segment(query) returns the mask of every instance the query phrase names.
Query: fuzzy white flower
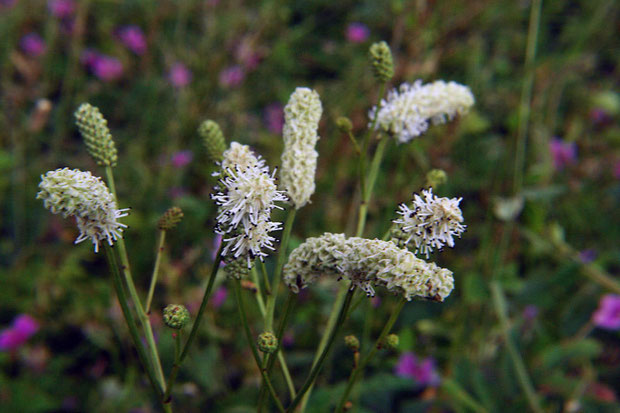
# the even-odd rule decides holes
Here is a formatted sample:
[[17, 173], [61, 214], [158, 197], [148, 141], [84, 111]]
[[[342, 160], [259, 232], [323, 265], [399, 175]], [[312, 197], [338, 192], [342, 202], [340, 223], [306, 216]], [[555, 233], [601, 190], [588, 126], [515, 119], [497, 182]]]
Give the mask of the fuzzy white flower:
[[466, 230], [466, 225], [462, 224], [463, 218], [459, 205], [462, 198], [439, 198], [432, 193], [432, 188], [422, 191], [424, 199], [415, 193], [411, 207], [404, 203], [400, 204], [397, 213], [402, 217], [393, 221], [406, 239], [404, 241], [405, 245], [412, 241], [415, 246], [415, 253], [425, 254], [427, 258], [434, 249], [441, 249], [446, 245], [454, 247], [454, 236], [459, 237]]
[[243, 257], [247, 260], [248, 268], [251, 268], [251, 263], [256, 257], [261, 260], [268, 255], [263, 249], [275, 250], [274, 245], [276, 238], [268, 234], [271, 232], [281, 230], [281, 223], [271, 221], [268, 215], [263, 215], [256, 223], [241, 229], [240, 228], [233, 232], [224, 236], [223, 240], [226, 244], [222, 252], [223, 256], [231, 256], [235, 259]]
[[308, 88], [298, 87], [291, 96], [284, 110], [285, 122], [283, 129], [284, 149], [282, 155], [282, 164], [281, 173], [282, 183], [294, 206], [298, 209], [305, 205], [309, 200], [315, 189], [315, 176], [318, 154], [315, 149], [316, 143], [319, 138], [317, 133], [318, 125], [322, 112], [322, 107], [318, 93]]
[[48, 172], [41, 176], [41, 181], [39, 185], [40, 191], [37, 195], [37, 199], [42, 199], [45, 207], [55, 214], [60, 214], [64, 217], [74, 216], [80, 232], [75, 244], [90, 239], [94, 245], [95, 252], [98, 252], [101, 241], [107, 241], [110, 246], [113, 242], [122, 237], [122, 230], [127, 226], [117, 221], [121, 217], [127, 216], [128, 209], [118, 209], [115, 199], [101, 179], [94, 176], [89, 172], [84, 172], [77, 169], [71, 170], [66, 168]]
[[[261, 169], [265, 168], [265, 161], [258, 155], [254, 154], [248, 145], [243, 145], [236, 142], [231, 142], [230, 148], [223, 152], [223, 159], [220, 164], [223, 170], [236, 167], [241, 170], [243, 170], [249, 167], [257, 167]], [[217, 171], [214, 175], [218, 175]]]
[[380, 128], [392, 135], [401, 143], [407, 142], [420, 135], [426, 131], [430, 123], [435, 124], [443, 123], [454, 118], [457, 114], [464, 115], [474, 103], [473, 95], [468, 87], [454, 82], [445, 82], [441, 80], [425, 85], [419, 80], [412, 84], [404, 83], [398, 89], [394, 89], [388, 92], [387, 98], [381, 101], [379, 107], [374, 107], [369, 111], [370, 124], [376, 118], [376, 129]]
[[403, 295], [407, 300], [419, 297], [442, 301], [449, 295], [453, 288], [452, 271], [438, 267], [433, 263], [428, 263], [416, 257], [410, 251], [399, 248], [389, 241], [371, 240], [357, 237], [345, 238], [343, 234], [331, 234], [327, 233], [320, 237], [308, 239], [291, 253], [288, 262], [285, 266], [283, 279], [292, 291], [296, 292], [313, 282], [321, 275], [336, 276], [340, 278], [346, 278], [370, 296], [374, 296], [375, 292], [374, 287], [378, 285], [383, 286], [392, 292]]

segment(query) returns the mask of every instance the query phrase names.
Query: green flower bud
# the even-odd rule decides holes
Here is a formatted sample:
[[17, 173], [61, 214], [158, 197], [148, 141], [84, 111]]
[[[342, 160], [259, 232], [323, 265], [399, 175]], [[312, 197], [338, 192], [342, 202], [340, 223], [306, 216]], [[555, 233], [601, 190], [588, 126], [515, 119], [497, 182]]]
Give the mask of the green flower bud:
[[433, 169], [427, 173], [426, 178], [426, 186], [429, 187], [435, 188], [447, 182], [448, 177], [444, 170], [438, 169]]
[[221, 162], [223, 159], [223, 154], [226, 149], [226, 144], [224, 136], [218, 124], [211, 120], [207, 120], [202, 122], [198, 129], [199, 134], [203, 140], [203, 144], [206, 149], [208, 157], [214, 162]]
[[399, 225], [393, 225], [390, 230], [390, 241], [400, 248], [407, 249], [407, 241], [410, 237], [410, 234], [403, 231]]
[[399, 344], [399, 339], [398, 335], [394, 334], [388, 334], [390, 335], [386, 336], [384, 340], [383, 339], [382, 347], [388, 350], [395, 350], [398, 348]]
[[117, 160], [117, 151], [113, 140], [107, 125], [107, 122], [100, 112], [98, 108], [86, 103], [82, 103], [74, 114], [76, 120], [76, 124], [84, 140], [88, 152], [98, 165], [107, 166], [116, 166]]
[[385, 41], [383, 41], [372, 44], [369, 50], [369, 54], [374, 75], [377, 80], [384, 83], [390, 81], [394, 74], [393, 61], [391, 51], [388, 45]]
[[175, 329], [181, 329], [190, 322], [190, 315], [188, 311], [185, 306], [176, 304], [169, 304], [164, 308], [163, 313], [163, 319], [165, 324], [169, 327]]
[[348, 335], [344, 337], [345, 346], [346, 345], [351, 351], [355, 352], [359, 351], [360, 347], [360, 343], [358, 339], [355, 335]]
[[339, 130], [343, 133], [348, 133], [352, 131], [353, 127], [351, 120], [347, 117], [341, 116], [336, 120], [336, 124]]
[[260, 351], [271, 354], [277, 350], [278, 345], [278, 341], [274, 334], [270, 332], [264, 332], [259, 335], [257, 342], [257, 345]]
[[161, 230], [170, 230], [176, 227], [176, 226], [182, 219], [184, 215], [180, 207], [171, 207], [162, 215], [158, 222], [158, 228]]
[[[248, 278], [252, 267], [248, 268], [248, 262], [246, 257], [240, 257], [226, 262], [226, 266], [224, 268], [225, 273], [230, 277], [237, 279]], [[250, 264], [253, 265], [253, 262]]]

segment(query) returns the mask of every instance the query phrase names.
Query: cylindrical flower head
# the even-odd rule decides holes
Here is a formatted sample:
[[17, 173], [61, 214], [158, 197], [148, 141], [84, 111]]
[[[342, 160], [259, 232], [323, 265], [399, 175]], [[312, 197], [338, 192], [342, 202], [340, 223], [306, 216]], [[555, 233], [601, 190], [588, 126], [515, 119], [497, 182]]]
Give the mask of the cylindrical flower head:
[[401, 217], [393, 221], [403, 233], [407, 235], [406, 245], [413, 241], [416, 253], [424, 254], [428, 258], [430, 253], [435, 249], [441, 250], [445, 245], [454, 246], [454, 236], [459, 237], [466, 230], [466, 225], [462, 224], [463, 218], [459, 205], [462, 198], [439, 198], [432, 193], [432, 188], [422, 191], [423, 198], [415, 194], [411, 207], [404, 203], [400, 204], [397, 212]]
[[199, 125], [198, 134], [202, 137], [204, 146], [207, 152], [208, 158], [214, 162], [221, 162], [223, 159], [223, 154], [226, 149], [226, 144], [224, 136], [218, 124], [211, 120], [206, 120]]
[[165, 231], [170, 230], [176, 227], [178, 223], [182, 220], [183, 216], [184, 216], [181, 208], [177, 207], [171, 207], [162, 215], [158, 222], [158, 228]]
[[319, 138], [317, 133], [318, 125], [322, 112], [322, 106], [318, 93], [312, 89], [298, 87], [292, 95], [284, 109], [285, 117], [285, 123], [283, 128], [284, 148], [282, 156], [281, 181], [292, 203], [296, 209], [303, 207], [309, 200], [315, 189], [315, 176], [318, 154], [315, 149], [316, 143]]
[[[263, 170], [265, 169], [265, 162], [261, 157], [254, 154], [248, 145], [243, 145], [236, 142], [231, 142], [230, 148], [223, 152], [223, 158], [220, 165], [223, 171], [229, 168], [234, 169], [236, 168], [242, 171], [250, 167], [257, 167]], [[216, 175], [220, 174], [218, 171]]]
[[363, 290], [371, 297], [375, 294], [374, 286], [381, 285], [391, 291], [402, 295], [408, 300], [418, 297], [442, 301], [449, 295], [453, 287], [452, 273], [448, 270], [437, 267], [434, 263], [428, 263], [418, 258], [408, 250], [399, 248], [391, 242], [353, 237], [346, 239], [343, 234], [331, 234], [327, 233], [320, 237], [307, 239], [304, 243], [291, 252], [288, 263], [284, 267], [283, 280], [293, 292], [297, 292], [323, 275], [349, 279], [356, 286]]
[[39, 185], [40, 191], [37, 195], [37, 199], [42, 199], [45, 207], [55, 214], [60, 214], [64, 217], [75, 216], [80, 234], [75, 241], [76, 244], [87, 239], [91, 240], [97, 253], [101, 241], [106, 240], [111, 246], [115, 240], [122, 237], [122, 232], [126, 225], [119, 223], [117, 219], [127, 215], [128, 209], [117, 209], [116, 201], [106, 186], [99, 177], [92, 176], [90, 172], [84, 172], [76, 169], [72, 170], [66, 168], [48, 172], [43, 176]]
[[394, 71], [392, 55], [389, 45], [384, 41], [383, 41], [372, 44], [369, 50], [369, 55], [374, 75], [376, 79], [383, 83], [388, 82], [393, 77]]
[[106, 166], [116, 166], [117, 160], [117, 151], [113, 140], [107, 125], [107, 122], [100, 112], [98, 108], [93, 106], [88, 103], [82, 103], [75, 113], [76, 124], [84, 140], [88, 152], [91, 156], [99, 165]]
[[164, 308], [163, 313], [163, 320], [166, 325], [171, 328], [176, 329], [181, 329], [190, 322], [190, 316], [189, 312], [185, 306], [176, 304], [169, 304]]
[[399, 143], [405, 143], [422, 134], [428, 129], [429, 123], [436, 124], [443, 123], [454, 118], [458, 114], [462, 115], [467, 113], [469, 109], [474, 103], [474, 98], [469, 88], [454, 82], [447, 83], [441, 80], [425, 85], [419, 80], [412, 85], [405, 83], [398, 88], [388, 92], [387, 98], [381, 101], [379, 107], [374, 107], [369, 111], [370, 123], [376, 118], [376, 129], [382, 129], [396, 138]]

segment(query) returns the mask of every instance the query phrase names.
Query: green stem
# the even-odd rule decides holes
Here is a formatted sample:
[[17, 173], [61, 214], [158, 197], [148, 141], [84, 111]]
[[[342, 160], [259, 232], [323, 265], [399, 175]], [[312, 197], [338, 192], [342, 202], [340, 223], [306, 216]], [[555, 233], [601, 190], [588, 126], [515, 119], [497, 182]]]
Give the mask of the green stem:
[[170, 397], [173, 386], [179, 371], [180, 365], [180, 359], [182, 343], [182, 330], [178, 330], [175, 334], [175, 354], [173, 366], [171, 373], [168, 379], [166, 390], [164, 394], [163, 399], [165, 403], [170, 403], [171, 399]]
[[522, 188], [524, 167], [525, 165], [525, 153], [530, 112], [530, 108], [534, 79], [534, 66], [540, 22], [542, 0], [533, 0], [531, 6], [525, 60], [525, 75], [522, 86], [519, 113], [519, 117], [515, 157], [513, 191], [515, 195], [519, 194]]
[[374, 153], [366, 185], [366, 189], [363, 194], [359, 210], [358, 224], [356, 232], [356, 236], [362, 236], [365, 226], [370, 199], [378, 173], [388, 139], [384, 137], [380, 141]]
[[301, 400], [305, 393], [309, 390], [321, 369], [334, 341], [337, 334], [345, 321], [352, 298], [355, 291], [355, 287], [351, 287], [348, 292], [338, 315], [338, 318], [335, 325], [329, 336], [326, 346], [321, 353], [315, 366], [311, 370], [311, 372], [289, 407], [287, 408], [287, 412], [293, 412]]
[[264, 302], [261, 288], [258, 275], [256, 269], [255, 265], [251, 270], [251, 276], [254, 283], [256, 287], [256, 291], [255, 295], [259, 310], [263, 318], [265, 317], [266, 311], [265, 303]]
[[469, 394], [455, 381], [451, 379], [443, 379], [442, 382], [441, 387], [444, 391], [450, 395], [450, 397], [459, 401], [466, 407], [478, 413], [488, 413], [488, 410], [477, 401]]
[[285, 412], [284, 408], [275, 391], [265, 369], [262, 368], [262, 363], [255, 344], [247, 319], [242, 297], [240, 283], [239, 279], [234, 281], [234, 289], [237, 301], [238, 312], [250, 347], [256, 363], [257, 367], [261, 373], [263, 380], [267, 387], [278, 409], [281, 413]]
[[349, 395], [358, 377], [380, 348], [386, 335], [390, 332], [400, 313], [404, 305], [408, 301], [404, 298], [401, 299], [397, 306], [393, 311], [391, 315], [375, 343], [368, 353], [353, 370], [350, 376], [346, 387], [339, 404], [335, 412], [341, 413], [343, 410]]
[[[153, 333], [149, 318], [143, 308], [133, 280], [129, 263], [126, 247], [122, 236], [117, 241], [123, 274], [129, 291], [132, 302], [135, 307], [139, 319], [145, 334], [145, 337], [150, 354], [157, 376], [158, 382], [163, 390], [165, 387], [165, 381], [160, 359], [155, 342]], [[118, 199], [115, 187], [112, 167], [106, 165], [105, 170], [109, 187], [118, 204]]]
[[281, 279], [282, 270], [285, 263], [286, 255], [291, 231], [297, 210], [292, 206], [288, 211], [285, 223], [280, 247], [273, 279], [272, 294], [267, 296], [267, 313], [265, 319], [265, 331], [273, 331], [273, 322], [275, 306]]
[[354, 148], [358, 156], [360, 156], [362, 152], [356, 139], [352, 132], [353, 131], [348, 131], [347, 134], [354, 146]]
[[272, 294], [271, 286], [269, 281], [268, 274], [265, 264], [261, 260], [260, 264], [261, 270], [263, 276], [263, 280], [265, 284], [265, 292], [268, 297]]
[[539, 413], [543, 412], [533, 385], [526, 370], [525, 364], [514, 343], [511, 336], [509, 323], [507, 313], [505, 298], [500, 284], [496, 281], [491, 281], [491, 288], [493, 304], [501, 325], [503, 337], [516, 373], [518, 382], [525, 394], [528, 403], [532, 411]]
[[165, 230], [160, 230], [159, 240], [157, 249], [156, 258], [152, 275], [148, 293], [147, 298], [145, 305], [145, 313], [149, 314], [155, 287], [157, 281], [159, 269], [161, 258], [164, 248], [166, 232]]

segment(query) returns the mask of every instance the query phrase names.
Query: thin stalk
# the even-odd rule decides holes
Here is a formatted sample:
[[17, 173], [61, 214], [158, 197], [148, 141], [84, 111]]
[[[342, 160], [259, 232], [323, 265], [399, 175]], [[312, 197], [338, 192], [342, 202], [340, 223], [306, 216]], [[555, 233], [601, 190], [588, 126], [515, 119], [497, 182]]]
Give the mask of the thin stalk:
[[353, 369], [344, 392], [337, 408], [335, 412], [341, 413], [343, 410], [349, 395], [358, 377], [367, 365], [372, 359], [381, 346], [385, 337], [390, 332], [400, 313], [405, 303], [407, 302], [405, 298], [401, 298], [401, 299], [397, 306], [393, 311], [391, 315], [375, 343], [375, 344], [357, 366]]
[[281, 279], [282, 270], [285, 262], [288, 244], [289, 243], [290, 235], [296, 213], [296, 209], [292, 206], [288, 211], [283, 231], [282, 240], [278, 254], [273, 280], [272, 290], [272, 294], [267, 296], [267, 313], [265, 319], [265, 331], [273, 331], [273, 322], [275, 306]]
[[[145, 334], [145, 337], [150, 354], [157, 376], [158, 381], [162, 389], [165, 388], [165, 381], [160, 359], [155, 342], [153, 333], [149, 318], [143, 308], [132, 277], [128, 257], [123, 237], [120, 237], [117, 241], [123, 274], [129, 291], [132, 302], [135, 307], [139, 319]], [[118, 201], [114, 181], [112, 167], [106, 165], [105, 170], [109, 187], [114, 197]]]
[[256, 287], [256, 291], [255, 295], [258, 306], [262, 316], [264, 318], [266, 313], [266, 309], [262, 293], [258, 275], [256, 269], [255, 265], [251, 270], [251, 276], [254, 283]]
[[441, 388], [453, 398], [457, 400], [461, 403], [466, 407], [472, 410], [477, 413], [488, 413], [488, 410], [477, 401], [468, 393], [455, 381], [451, 379], [443, 379], [442, 381]]
[[525, 161], [525, 152], [527, 141], [527, 136], [530, 114], [530, 108], [534, 79], [534, 64], [536, 55], [537, 41], [540, 23], [542, 0], [533, 0], [531, 6], [528, 32], [525, 61], [525, 77], [522, 85], [519, 115], [514, 171], [513, 193], [516, 195], [520, 193], [522, 186]]
[[250, 330], [247, 319], [241, 292], [240, 281], [235, 279], [234, 285], [234, 289], [237, 301], [237, 305], [239, 314], [246, 336], [257, 366], [268, 389], [278, 409], [281, 413], [285, 413], [284, 407], [279, 399], [267, 374], [265, 369], [263, 369], [261, 359], [256, 348], [255, 341]]
[[160, 230], [159, 239], [156, 256], [155, 262], [148, 293], [147, 298], [145, 305], [145, 313], [149, 314], [155, 287], [157, 281], [159, 269], [161, 258], [164, 248], [166, 234], [166, 230]]
[[158, 384], [156, 376], [141, 339], [136, 322], [130, 309], [127, 301], [127, 297], [123, 286], [119, 271], [117, 262], [112, 249], [107, 243], [103, 243], [109, 267], [112, 273], [114, 286], [120, 306], [132, 339], [133, 344], [137, 351], [141, 363], [146, 373], [152, 387], [160, 402], [163, 400], [163, 389]]
[[528, 403], [532, 411], [539, 413], [543, 413], [538, 397], [526, 369], [525, 364], [514, 343], [511, 336], [509, 323], [507, 313], [505, 298], [500, 284], [496, 281], [491, 281], [492, 300], [501, 325], [503, 337], [516, 373], [518, 382], [525, 394]]
[[353, 131], [348, 131], [347, 134], [354, 146], [354, 148], [358, 156], [360, 156], [362, 152], [356, 139], [352, 132]]
[[370, 199], [378, 173], [388, 139], [384, 137], [380, 141], [374, 153], [368, 178], [366, 185], [366, 189], [363, 194], [359, 210], [357, 230], [356, 231], [356, 236], [362, 236], [364, 230]]
[[260, 264], [261, 270], [263, 276], [263, 280], [265, 284], [265, 292], [267, 296], [270, 296], [272, 292], [267, 270], [265, 264], [261, 260]]
[[355, 286], [349, 289], [341, 308], [334, 328], [331, 332], [328, 339], [327, 344], [321, 354], [316, 364], [312, 369], [309, 375], [295, 398], [287, 409], [287, 412], [293, 412], [305, 394], [313, 384], [324, 363], [325, 360], [335, 340], [336, 336], [343, 324], [347, 316], [348, 310], [350, 306], [353, 295], [355, 291]]
[[171, 392], [175, 381], [179, 371], [180, 365], [180, 359], [182, 344], [182, 330], [178, 330], [175, 334], [175, 353], [173, 367], [167, 383], [166, 390], [164, 394], [163, 399], [165, 403], [170, 403], [171, 399]]

